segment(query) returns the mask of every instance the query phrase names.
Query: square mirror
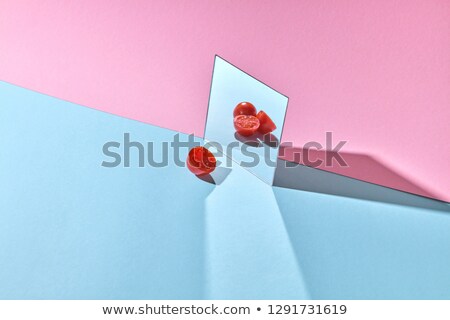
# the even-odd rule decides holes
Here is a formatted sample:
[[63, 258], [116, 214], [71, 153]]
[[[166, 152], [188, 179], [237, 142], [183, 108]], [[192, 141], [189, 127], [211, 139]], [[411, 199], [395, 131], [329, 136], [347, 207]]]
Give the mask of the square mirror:
[[213, 145], [220, 146], [222, 156], [220, 161], [224, 162], [228, 158], [240, 165], [265, 182], [272, 185], [277, 162], [280, 141], [288, 103], [288, 97], [278, 92], [220, 57], [215, 56], [214, 66], [204, 138]]

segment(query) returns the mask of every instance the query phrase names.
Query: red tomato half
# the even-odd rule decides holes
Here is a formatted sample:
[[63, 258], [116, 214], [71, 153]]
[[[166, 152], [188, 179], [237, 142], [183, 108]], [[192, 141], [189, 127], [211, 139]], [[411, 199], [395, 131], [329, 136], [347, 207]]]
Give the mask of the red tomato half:
[[271, 132], [275, 130], [276, 129], [276, 125], [275, 124], [272, 120], [265, 112], [261, 110], [261, 111], [257, 112], [259, 113], [255, 116], [259, 119], [260, 125], [258, 131], [263, 134], [266, 134]]
[[239, 115], [234, 118], [234, 126], [238, 134], [242, 135], [243, 136], [249, 136], [255, 133], [258, 129], [260, 125], [259, 119], [254, 116], [250, 115]]
[[235, 117], [239, 115], [249, 115], [256, 116], [256, 109], [254, 105], [248, 102], [241, 102], [236, 106], [234, 110], [233, 115]]
[[192, 148], [189, 152], [186, 162], [187, 166], [190, 171], [196, 175], [208, 174], [214, 171], [216, 166], [216, 160], [213, 154], [207, 149], [203, 147], [199, 146], [198, 147]]

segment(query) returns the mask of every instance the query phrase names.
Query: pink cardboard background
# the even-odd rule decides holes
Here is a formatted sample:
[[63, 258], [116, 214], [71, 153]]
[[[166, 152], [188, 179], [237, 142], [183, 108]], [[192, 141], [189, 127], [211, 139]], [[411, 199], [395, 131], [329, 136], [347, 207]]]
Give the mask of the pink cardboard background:
[[309, 140], [325, 144], [325, 131], [333, 131], [335, 140], [349, 140], [343, 150], [351, 155], [354, 166], [346, 169], [335, 167], [325, 169], [450, 202], [450, 1], [194, 1], [32, 1], [2, 0], [0, 4], [0, 79], [48, 94], [101, 110], [184, 132], [203, 135], [214, 54], [217, 54], [290, 97], [283, 139], [300, 148]]

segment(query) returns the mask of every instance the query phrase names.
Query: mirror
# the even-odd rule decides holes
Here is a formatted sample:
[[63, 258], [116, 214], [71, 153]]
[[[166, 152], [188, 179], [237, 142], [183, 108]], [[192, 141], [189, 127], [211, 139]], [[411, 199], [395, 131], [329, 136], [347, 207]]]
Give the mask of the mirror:
[[[221, 149], [218, 153], [221, 153], [220, 161], [227, 161], [227, 158], [232, 160], [268, 184], [272, 185], [277, 162], [278, 151], [288, 102], [288, 98], [220, 57], [216, 55], [214, 66], [204, 138], [207, 141]], [[241, 113], [251, 113], [235, 118], [233, 113], [237, 105], [242, 102], [250, 102], [256, 109], [256, 118], [248, 104], [240, 108]], [[272, 129], [270, 119], [276, 127], [271, 133], [264, 133]]]

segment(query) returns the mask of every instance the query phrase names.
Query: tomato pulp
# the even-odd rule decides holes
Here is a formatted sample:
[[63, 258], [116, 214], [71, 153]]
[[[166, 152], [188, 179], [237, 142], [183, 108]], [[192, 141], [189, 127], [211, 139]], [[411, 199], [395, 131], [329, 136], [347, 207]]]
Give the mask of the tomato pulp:
[[186, 162], [187, 166], [190, 171], [196, 175], [201, 175], [208, 174], [214, 171], [216, 167], [216, 160], [213, 154], [207, 149], [203, 147], [199, 146], [191, 149], [189, 152]]
[[243, 136], [249, 136], [255, 133], [258, 129], [260, 125], [260, 122], [257, 117], [250, 115], [239, 115], [234, 118], [234, 126], [238, 134], [242, 135]]
[[235, 108], [233, 112], [233, 116], [235, 117], [239, 115], [249, 115], [256, 116], [256, 109], [254, 105], [248, 102], [240, 102]]
[[272, 120], [265, 112], [261, 110], [258, 113], [256, 116], [260, 123], [258, 130], [260, 133], [265, 134], [269, 133], [275, 130], [276, 129], [276, 125], [275, 124]]

